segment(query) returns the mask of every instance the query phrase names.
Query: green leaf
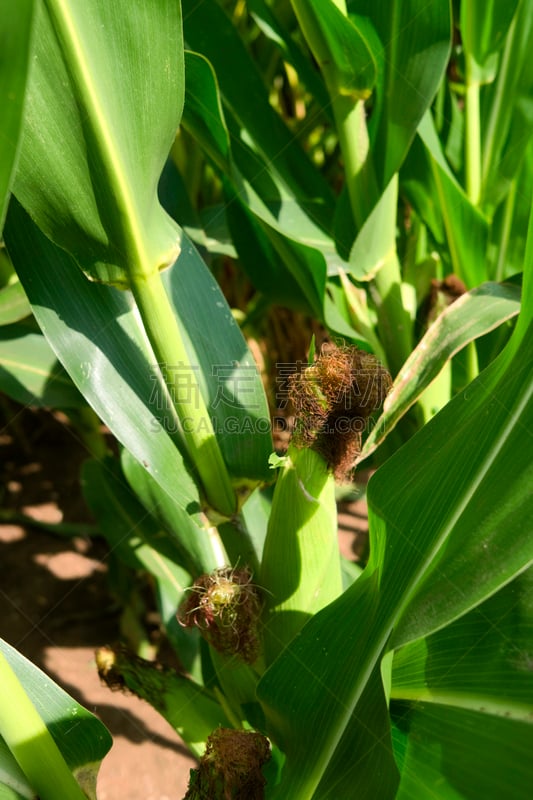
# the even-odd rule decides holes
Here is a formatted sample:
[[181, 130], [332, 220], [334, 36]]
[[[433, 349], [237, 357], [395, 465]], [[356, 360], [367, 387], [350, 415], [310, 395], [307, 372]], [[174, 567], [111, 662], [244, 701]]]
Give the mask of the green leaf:
[[169, 496], [142, 466], [127, 450], [123, 450], [120, 459], [123, 472], [127, 482], [150, 516], [154, 518], [172, 538], [175, 551], [174, 556], [177, 562], [187, 569], [190, 574], [194, 578], [203, 573], [208, 573], [220, 566], [221, 545], [214, 529], [205, 528], [206, 521], [200, 517], [193, 517], [180, 507], [173, 497]]
[[[312, 195], [304, 195], [301, 189], [295, 191], [286, 175], [273, 168], [277, 163], [273, 155], [265, 158], [242, 141], [240, 125], [231, 107], [223, 107], [218, 78], [209, 62], [197, 53], [186, 52], [187, 90], [182, 124], [191, 134], [220, 173], [231, 205], [239, 201], [250, 209], [259, 220], [266, 222], [269, 227], [305, 244], [327, 249], [333, 254], [334, 248], [332, 241], [317, 224], [316, 218], [319, 208]], [[269, 105], [268, 113], [279, 119]], [[231, 160], [231, 170], [227, 161]]]
[[507, 33], [521, 0], [470, 0], [461, 4], [460, 25], [462, 44], [466, 55], [474, 60], [482, 75], [489, 59], [503, 47]]
[[[183, 252], [174, 266], [163, 274], [163, 281], [171, 299], [180, 325], [192, 368], [196, 371], [219, 445], [230, 474], [236, 481], [240, 478], [254, 482], [270, 479], [268, 460], [272, 448], [269, 411], [258, 370], [244, 338], [218, 285], [191, 242], [183, 235]], [[188, 388], [186, 370], [181, 385], [184, 391]], [[175, 365], [178, 377], [180, 365]]]
[[317, 62], [325, 77], [329, 91], [346, 95], [355, 100], [368, 98], [376, 80], [376, 64], [371, 50], [363, 34], [332, 0], [311, 3], [291, 0], [301, 28]]
[[[231, 111], [222, 111], [216, 78], [208, 62], [194, 53], [186, 53], [188, 84], [183, 124], [204, 149], [206, 154], [220, 172], [228, 200], [225, 213], [244, 267], [257, 288], [275, 300], [306, 311], [325, 321], [330, 328], [345, 336], [353, 337], [353, 331], [336, 311], [325, 292], [326, 269], [335, 270], [341, 263], [333, 242], [315, 223], [312, 202], [308, 198], [303, 202], [287, 188], [285, 178], [280, 179], [260, 157], [242, 143], [238, 134], [232, 134], [230, 151], [226, 138], [226, 116], [235, 123]], [[229, 173], [226, 164], [231, 157], [231, 169]]]
[[0, 327], [0, 389], [21, 404], [65, 409], [74, 408], [83, 408], [87, 405], [68, 376], [58, 362], [54, 352], [43, 335], [37, 332], [34, 325], [30, 323], [20, 323]]
[[311, 314], [311, 305], [305, 296], [307, 280], [302, 287], [296, 278], [292, 275], [271, 241], [270, 232], [253, 214], [229, 184], [226, 188], [228, 200], [224, 211], [234, 244], [237, 250], [240, 264], [255, 288], [271, 302], [306, 312]]
[[19, 0], [15, 14], [10, 0], [1, 0], [0, 5], [0, 129], [2, 133], [2, 140], [0, 150], [0, 231], [4, 223], [11, 184], [15, 169], [19, 144], [19, 136], [22, 120], [27, 77], [32, 40], [34, 9], [34, 0]]
[[[89, 795], [94, 796], [96, 785], [96, 778], [100, 762], [109, 750], [112, 744], [111, 736], [101, 721], [80, 705], [44, 673], [7, 643], [0, 639], [0, 651], [5, 657], [17, 676], [32, 703], [49, 730], [67, 764]], [[13, 708], [8, 712], [16, 714], [17, 710]], [[77, 735], [71, 735], [74, 729]]]
[[[357, 797], [361, 800], [369, 800], [394, 798], [399, 781], [398, 769], [394, 761], [388, 706], [383, 690], [383, 684], [380, 669], [376, 668], [367, 682], [358, 706], [357, 715], [352, 718], [314, 796], [318, 800], [334, 800], [351, 797], [357, 792]], [[372, 720], [372, 727], [368, 727], [360, 722], [368, 719]]]
[[[195, 540], [207, 539], [208, 533], [183, 512], [174, 516], [182, 527], [176, 532], [162, 528], [155, 518], [151, 507], [145, 508], [136, 498], [122, 476], [117, 462], [112, 457], [102, 461], [88, 460], [83, 464], [81, 478], [84, 497], [113, 553], [131, 569], [147, 571], [153, 578], [158, 609], [168, 637], [179, 653], [182, 662], [188, 670], [196, 655], [197, 643], [177, 622], [176, 613], [186, 590], [192, 584], [197, 562], [196, 552], [200, 549]], [[145, 474], [153, 482], [140, 466], [137, 470]], [[191, 553], [185, 550], [188, 542]]]
[[394, 733], [395, 744], [402, 753], [403, 765], [402, 780], [396, 796], [397, 800], [417, 800], [424, 796], [430, 796], [436, 800], [498, 800], [503, 797], [512, 796], [514, 800], [529, 800], [532, 778], [530, 753], [533, 746], [533, 725], [494, 717], [486, 717], [464, 709], [422, 703], [415, 709], [395, 708], [396, 726]]
[[487, 278], [487, 271], [485, 266], [488, 234], [487, 221], [476, 207], [472, 205], [452, 174], [444, 156], [431, 116], [427, 114], [419, 127], [418, 135], [402, 170], [402, 184], [409, 198], [439, 244], [446, 244], [453, 272], [463, 280], [468, 287], [472, 288]]
[[224, 103], [230, 110], [262, 159], [269, 164], [269, 172], [279, 180], [319, 227], [328, 229], [331, 221], [334, 197], [325, 179], [312, 164], [288, 128], [270, 105], [263, 78], [259, 72], [256, 64], [249, 55], [235, 27], [215, 0], [205, 0], [200, 4], [192, 0], [184, 0], [182, 4], [184, 19], [184, 33], [187, 45], [209, 59], [215, 71]]
[[155, 359], [147, 346], [143, 327], [127, 293], [86, 280], [69, 255], [55, 246], [36, 227], [18, 204], [11, 202], [5, 233], [9, 250], [29, 299], [35, 316], [60, 362], [65, 366], [73, 382], [109, 429], [153, 475], [166, 491], [193, 514], [199, 511], [200, 503], [196, 485], [186, 469], [182, 458], [167, 430], [172, 430], [176, 423], [167, 405], [160, 401], [160, 387], [154, 376]]
[[453, 706], [478, 712], [482, 717], [492, 715], [531, 723], [533, 688], [533, 673], [530, 668], [531, 647], [533, 642], [533, 608], [532, 604], [533, 572], [530, 568], [470, 612], [439, 631], [399, 649], [394, 655], [391, 696], [396, 701], [420, 702]]
[[287, 757], [282, 781], [271, 797], [320, 797], [315, 792], [348, 730], [355, 736], [353, 718], [379, 736], [371, 715], [362, 717], [359, 703], [367, 682], [388, 649], [436, 631], [480, 604], [527, 567], [533, 558], [529, 521], [533, 512], [533, 500], [529, 488], [533, 479], [533, 470], [528, 448], [524, 446], [524, 432], [533, 428], [532, 390], [528, 366], [533, 333], [533, 285], [530, 265], [533, 261], [533, 228], [531, 224], [522, 314], [510, 342], [496, 361], [375, 473], [368, 487], [371, 556], [365, 571], [341, 597], [314, 616], [265, 673], [258, 686], [258, 697], [264, 708], [269, 734]]
[[437, 376], [449, 359], [468, 343], [494, 329], [505, 321], [518, 314], [520, 307], [520, 288], [512, 284], [485, 283], [463, 295], [443, 311], [428, 330], [402, 368], [385, 400], [384, 409], [365, 443], [359, 461], [371, 454]]
[[[71, 259], [42, 235], [20, 208], [12, 207], [6, 233], [9, 249], [38, 321], [59, 358], [82, 393], [108, 427], [176, 501], [191, 514], [199, 509], [198, 491], [174, 443], [178, 428], [177, 419], [155, 372], [155, 358], [147, 346], [145, 330], [129, 294], [87, 281], [73, 266]], [[180, 323], [191, 364], [165, 365], [175, 373], [177, 392], [195, 391], [190, 379], [193, 373], [200, 382], [202, 394], [210, 408], [219, 443], [228, 465], [236, 481], [269, 479], [268, 457], [272, 449], [269, 418], [262, 386], [252, 357], [217, 284], [189, 240], [183, 237], [183, 251], [175, 266], [163, 273], [163, 282]]]
[[183, 98], [183, 51], [180, 4], [169, 0], [149, 4], [122, 0], [111, 4], [103, 0], [91, 0], [81, 3], [64, 0], [49, 0], [37, 4], [35, 55], [29, 86], [19, 163], [14, 192], [39, 226], [54, 241], [69, 251], [90, 277], [128, 286], [128, 273], [140, 265], [153, 272], [175, 260], [178, 232], [157, 199], [157, 183], [180, 121]]
[[20, 282], [17, 280], [0, 289], [0, 326], [2, 326], [18, 322], [23, 319], [31, 315], [31, 307]]
[[423, 0], [354, 0], [348, 4], [349, 11], [370, 18], [382, 43], [383, 51], [374, 54], [377, 60], [379, 73], [376, 91], [376, 102], [371, 123], [372, 157], [379, 184], [383, 189], [402, 164], [420, 121], [434, 98], [449, 57], [451, 33], [450, 4], [445, 0], [428, 3]]

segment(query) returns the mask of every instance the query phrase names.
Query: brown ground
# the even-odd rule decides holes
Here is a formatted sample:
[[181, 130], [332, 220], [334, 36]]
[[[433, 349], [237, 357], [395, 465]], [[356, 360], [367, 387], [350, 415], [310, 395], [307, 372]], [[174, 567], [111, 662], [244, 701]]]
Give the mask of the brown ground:
[[[174, 731], [148, 704], [133, 697], [112, 693], [99, 682], [93, 662], [94, 648], [119, 639], [119, 612], [108, 588], [105, 544], [100, 539], [83, 536], [59, 538], [36, 528], [5, 522], [0, 527], [0, 635], [44, 670], [77, 700], [102, 719], [113, 735], [114, 745], [102, 764], [98, 785], [98, 800], [180, 800], [186, 791], [189, 770], [194, 763]], [[25, 410], [0, 397], [4, 414], [0, 426], [0, 496], [2, 513], [22, 512], [44, 522], [92, 522], [82, 499], [78, 481], [79, 467], [86, 454], [69, 425], [45, 412]], [[340, 507], [341, 547], [345, 555], [353, 558], [360, 554], [365, 542], [366, 508], [362, 501]]]

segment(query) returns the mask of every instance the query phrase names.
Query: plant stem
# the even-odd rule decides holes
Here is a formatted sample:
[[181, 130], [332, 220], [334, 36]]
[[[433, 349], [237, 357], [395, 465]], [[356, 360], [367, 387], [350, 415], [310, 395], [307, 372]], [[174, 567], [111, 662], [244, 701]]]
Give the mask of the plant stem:
[[467, 385], [468, 385], [479, 375], [479, 366], [476, 346], [475, 341], [470, 341], [465, 348], [465, 370]]
[[70, 770], [49, 731], [4, 655], [0, 652], [0, 734], [5, 741], [36, 794], [42, 800], [88, 800], [85, 796]]
[[[131, 289], [136, 302], [171, 401], [178, 418], [184, 442], [191, 460], [201, 479], [207, 499], [211, 506], [222, 515], [231, 517], [237, 509], [237, 502], [230, 478], [213, 430], [212, 424], [195, 375], [173, 310], [159, 273], [151, 273], [139, 270], [131, 274]], [[176, 384], [176, 371], [187, 369], [187, 392], [182, 392]]]
[[369, 213], [376, 203], [379, 197], [378, 187], [370, 155], [364, 100], [360, 99], [354, 102], [353, 98], [338, 94], [337, 89], [330, 85], [324, 69], [324, 74], [332, 100], [332, 104], [345, 170], [345, 178], [350, 200], [353, 215], [358, 229], [362, 227]]
[[276, 484], [258, 581], [266, 597], [264, 639], [265, 659], [268, 666], [291, 641], [310, 616], [338, 597], [343, 592], [338, 545], [334, 479], [322, 457], [310, 449], [298, 449], [290, 444], [286, 461], [281, 467]]
[[387, 355], [387, 365], [392, 375], [396, 376], [411, 352], [411, 322], [409, 314], [405, 307], [402, 292], [402, 286], [400, 266], [396, 249], [389, 256], [376, 274], [373, 282], [378, 296], [376, 303], [378, 318], [378, 330]]
[[507, 251], [510, 238], [513, 218], [514, 214], [518, 182], [516, 176], [511, 184], [505, 201], [504, 212], [502, 227], [499, 243], [497, 260], [494, 272], [494, 280], [499, 281], [504, 280], [506, 263]]
[[[86, 123], [90, 131], [99, 165], [114, 200], [116, 213], [110, 223], [110, 235], [122, 257], [125, 287], [130, 288], [137, 304], [146, 333], [168, 391], [170, 409], [179, 419], [180, 439], [200, 477], [207, 501], [221, 515], [229, 517], [237, 510], [237, 500], [203, 399], [169, 298], [163, 285], [160, 270], [174, 262], [179, 252], [177, 229], [163, 242], [155, 242], [149, 232], [137, 197], [131, 185], [120, 144], [110, 123], [92, 72], [86, 46], [78, 27], [76, 15], [67, 0], [45, 0], [47, 8], [68, 61], [77, 92], [86, 112]], [[175, 369], [187, 369], [187, 399], [183, 402], [175, 388]]]
[[[371, 156], [364, 97], [355, 97], [342, 91], [334, 61], [324, 53], [324, 57], [318, 58], [331, 101], [345, 172], [345, 179], [356, 228], [360, 231], [373, 209], [388, 194], [385, 202], [392, 210], [385, 222], [393, 228], [383, 233], [383, 240], [395, 243], [397, 195], [397, 178], [393, 178], [394, 185], [389, 184], [381, 195]], [[379, 330], [387, 356], [387, 363], [392, 372], [397, 373], [411, 351], [411, 321], [403, 305], [400, 267], [393, 243], [393, 252], [386, 254], [376, 273], [374, 284], [378, 294], [377, 305]], [[300, 0], [291, 0], [303, 31], [315, 56], [323, 50], [321, 35], [306, 7], [308, 5]], [[343, 14], [347, 15], [345, 0], [334, 0], [335, 4]]]
[[465, 122], [465, 149], [466, 185], [467, 195], [474, 206], [479, 204], [481, 190], [481, 147], [479, 81], [476, 76], [475, 64], [470, 54], [466, 54], [466, 80], [465, 109], [466, 113]]
[[525, 4], [521, 4], [516, 15], [509, 28], [496, 77], [494, 94], [484, 132], [484, 143], [482, 157], [482, 196], [484, 196], [492, 171], [497, 165], [501, 157], [501, 151], [506, 139], [510, 118], [514, 105], [508, 98], [515, 97], [516, 85], [520, 75], [520, 71], [517, 67], [516, 54], [523, 52], [523, 37], [528, 35], [529, 24], [523, 19], [522, 13], [530, 13]]

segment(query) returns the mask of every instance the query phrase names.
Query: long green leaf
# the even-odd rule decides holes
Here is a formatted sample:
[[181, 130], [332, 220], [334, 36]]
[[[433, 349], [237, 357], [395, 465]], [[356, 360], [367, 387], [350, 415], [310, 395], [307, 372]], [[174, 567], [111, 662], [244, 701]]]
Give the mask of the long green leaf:
[[360, 461], [369, 456], [436, 377], [447, 361], [469, 342], [493, 329], [518, 313], [520, 308], [520, 288], [511, 284], [485, 283], [465, 294], [441, 313], [421, 340], [399, 373], [384, 403], [384, 410], [366, 441], [361, 454]]
[[463, 48], [467, 57], [472, 57], [481, 72], [489, 59], [502, 48], [511, 22], [521, 0], [471, 0], [461, 3], [460, 27]]
[[[241, 141], [240, 125], [230, 105], [223, 106], [223, 87], [219, 86], [220, 80], [209, 61], [200, 54], [186, 51], [187, 88], [183, 118], [183, 125], [201, 146], [208, 157], [222, 174], [226, 182], [243, 203], [247, 204], [255, 215], [270, 226], [299, 242], [334, 252], [332, 240], [314, 221], [313, 196], [304, 195], [301, 190], [294, 191], [287, 180], [274, 169], [272, 162]], [[269, 108], [270, 115], [275, 113]]]
[[382, 189], [387, 185], [395, 172], [400, 168], [422, 117], [434, 98], [449, 56], [451, 32], [450, 4], [445, 0], [428, 3], [423, 0], [371, 0], [354, 0], [348, 3], [349, 11], [370, 18], [381, 40], [383, 52], [375, 54], [381, 73], [378, 79], [376, 103], [370, 125], [372, 141], [372, 155], [378, 181]]
[[[342, 262], [336, 252], [334, 242], [313, 221], [313, 212], [295, 196], [261, 159], [234, 136], [230, 137], [225, 117], [233, 118], [230, 110], [223, 111], [215, 75], [209, 63], [197, 54], [186, 52], [187, 92], [183, 118], [183, 124], [197, 140], [221, 174], [228, 199], [227, 217], [231, 228], [235, 232], [235, 242], [252, 278], [257, 278], [256, 287], [275, 294], [276, 300], [289, 299], [290, 305], [312, 311], [315, 316], [325, 320], [329, 327], [343, 335], [353, 337], [353, 332], [330, 302], [325, 289], [327, 269], [335, 271]], [[250, 218], [243, 225], [243, 215]], [[228, 157], [231, 168], [228, 173]]]
[[[111, 736], [103, 724], [92, 714], [75, 701], [51, 679], [6, 642], [0, 639], [0, 651], [13, 669], [32, 703], [49, 730], [67, 764], [90, 795], [94, 795], [96, 784], [96, 778], [100, 762], [109, 750], [112, 743]], [[17, 708], [8, 709], [4, 706], [1, 713], [17, 714]]]
[[318, 226], [328, 229], [331, 223], [334, 197], [326, 181], [310, 161], [281, 119], [270, 105], [263, 79], [237, 31], [218, 3], [213, 0], [205, 0], [200, 5], [193, 0], [184, 0], [183, 5], [185, 39], [188, 46], [206, 56], [214, 67], [224, 101], [265, 162], [269, 164], [269, 171], [276, 175]]
[[0, 289], [0, 326], [15, 323], [31, 315], [31, 307], [20, 282], [17, 280]]
[[395, 653], [392, 675], [391, 708], [396, 727], [394, 734], [397, 744], [405, 751], [399, 797], [418, 797], [431, 791], [436, 773], [440, 772], [438, 797], [477, 798], [482, 791], [484, 797], [498, 798], [504, 793], [508, 775], [513, 775], [513, 797], [527, 797], [533, 778], [531, 760], [523, 755], [532, 742], [533, 676], [529, 663], [533, 637], [533, 622], [531, 598], [533, 571], [530, 569], [471, 612], [435, 634], [406, 646]]
[[165, 490], [193, 514], [199, 511], [200, 506], [198, 492], [170, 435], [177, 422], [160, 398], [160, 387], [153, 372], [154, 358], [147, 346], [142, 326], [132, 307], [131, 298], [125, 292], [87, 281], [67, 254], [52, 244], [29, 219], [21, 207], [11, 202], [5, 234], [10, 252], [26, 291], [36, 318], [59, 360], [66, 368], [75, 384], [99, 416], [114, 434], [154, 476]]
[[421, 702], [447, 705], [476, 711], [483, 715], [492, 715], [531, 723], [531, 714], [533, 710], [533, 673], [529, 668], [529, 656], [533, 640], [533, 609], [532, 604], [533, 570], [529, 569], [470, 612], [436, 633], [400, 648], [394, 655], [391, 696], [396, 701]]
[[54, 352], [43, 335], [37, 332], [32, 324], [19, 323], [0, 327], [0, 389], [21, 404], [59, 408], [83, 408], [86, 404], [68, 376], [58, 362]]
[[25, 92], [31, 47], [34, 11], [34, 0], [19, 0], [15, 14], [10, 0], [0, 0], [0, 129], [2, 136], [0, 147], [0, 231], [3, 226], [12, 179], [17, 159], [19, 144], [19, 136], [23, 113]]
[[[207, 532], [199, 527], [183, 512], [179, 516], [181, 541], [169, 531], [161, 528], [154, 516], [140, 504], [125, 481], [115, 460], [110, 458], [100, 462], [89, 460], [84, 463], [81, 476], [84, 497], [109, 545], [111, 552], [131, 569], [146, 571], [153, 577], [158, 608], [167, 636], [178, 652], [182, 664], [189, 670], [197, 653], [197, 641], [186, 633], [176, 620], [176, 613], [187, 588], [192, 585], [196, 562], [195, 556], [197, 549], [195, 540], [207, 536]], [[189, 538], [192, 558], [184, 549], [184, 543]]]
[[370, 47], [362, 33], [333, 0], [323, 0], [319, 3], [309, 3], [292, 0], [292, 4], [304, 35], [323, 74], [329, 89], [348, 96], [354, 100], [369, 97], [376, 79], [376, 64]]
[[[155, 371], [155, 359], [149, 348], [142, 323], [127, 293], [87, 281], [79, 271], [74, 269], [70, 258], [41, 234], [20, 208], [13, 205], [6, 231], [6, 240], [36, 317], [58, 357], [76, 385], [104, 422], [172, 497], [192, 514], [199, 509], [198, 491], [174, 443], [179, 423]], [[260, 480], [269, 477], [268, 456], [272, 449], [266, 401], [252, 357], [218, 286], [189, 240], [184, 238], [183, 252], [173, 268], [163, 273], [164, 285], [183, 327], [182, 335], [187, 342], [190, 364], [168, 365], [176, 375], [176, 391], [195, 391], [191, 375], [201, 381], [202, 394], [211, 410], [219, 443], [237, 481]]]
[[528, 800], [531, 793], [531, 761], [529, 756], [533, 745], [533, 725], [499, 718], [482, 716], [468, 710], [422, 703], [420, 707], [412, 710], [399, 707], [394, 736], [395, 743], [403, 764], [402, 780], [396, 796], [398, 800], [418, 800], [422, 797], [430, 797], [434, 800], [499, 800], [503, 797], [511, 797], [515, 800]]
[[[369, 678], [388, 647], [413, 640], [449, 623], [486, 599], [523, 570], [533, 558], [529, 521], [533, 508], [530, 490], [533, 472], [528, 448], [523, 446], [524, 433], [533, 427], [532, 389], [527, 367], [533, 334], [533, 286], [528, 273], [521, 317], [512, 339], [499, 358], [383, 466], [370, 481], [368, 496], [372, 555], [365, 571], [350, 589], [311, 620], [263, 676], [257, 692], [264, 707], [270, 734], [288, 757], [282, 782], [272, 797], [318, 798], [316, 790], [345, 735], [355, 736], [360, 725], [373, 729], [372, 718], [358, 715], [359, 701]], [[531, 230], [527, 264], [531, 263], [533, 236]]]
[[428, 226], [438, 243], [447, 245], [453, 272], [461, 278], [470, 289], [479, 284], [486, 278], [486, 253], [488, 234], [488, 224], [481, 212], [471, 203], [453, 175], [445, 159], [431, 116], [427, 114], [418, 129], [418, 135], [402, 170], [402, 184], [420, 216]]
[[14, 192], [45, 234], [73, 254], [78, 264], [95, 279], [129, 285], [127, 276], [138, 261], [153, 272], [174, 261], [177, 253], [178, 233], [173, 223], [162, 209], [157, 198], [157, 184], [179, 122], [183, 100], [183, 51], [180, 4], [169, 0], [154, 3], [95, 0], [80, 3], [67, 0], [48, 0], [37, 5], [36, 49], [30, 82], [19, 163]]

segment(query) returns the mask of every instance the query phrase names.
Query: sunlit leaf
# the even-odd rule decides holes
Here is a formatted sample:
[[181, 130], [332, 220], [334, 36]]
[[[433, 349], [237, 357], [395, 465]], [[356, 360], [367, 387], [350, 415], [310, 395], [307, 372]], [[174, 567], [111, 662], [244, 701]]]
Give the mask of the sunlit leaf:
[[518, 313], [520, 308], [520, 288], [514, 285], [486, 283], [462, 296], [440, 314], [416, 347], [396, 378], [384, 404], [384, 409], [364, 445], [360, 460], [370, 455], [437, 376], [447, 361], [469, 342], [493, 329]]
[[[437, 630], [481, 603], [526, 568], [533, 559], [533, 548], [528, 521], [533, 511], [530, 487], [533, 473], [529, 451], [520, 444], [526, 431], [533, 427], [532, 389], [527, 366], [533, 333], [533, 285], [529, 282], [525, 291], [521, 318], [509, 343], [498, 359], [378, 470], [369, 483], [368, 495], [371, 553], [366, 570], [340, 598], [313, 617], [263, 676], [258, 688], [270, 735], [288, 756], [282, 781], [271, 797], [299, 796], [318, 797], [316, 790], [347, 731], [354, 737], [356, 729], [351, 723], [353, 714], [360, 725], [374, 731], [373, 716], [361, 717], [359, 703], [369, 677], [389, 647], [397, 646]], [[333, 687], [334, 695], [324, 693], [324, 686]]]
[[472, 57], [482, 72], [491, 56], [497, 52], [504, 44], [506, 35], [520, 1], [521, 0], [470, 0], [461, 4], [460, 26], [462, 43], [465, 53]]
[[27, 405], [66, 409], [85, 407], [85, 402], [57, 360], [56, 356], [44, 336], [36, 331], [34, 325], [20, 323], [0, 327], [0, 389], [18, 402]]
[[376, 79], [376, 65], [372, 51], [364, 36], [357, 26], [332, 0], [323, 0], [319, 3], [303, 3], [293, 0], [293, 7], [303, 32], [318, 64], [325, 76], [330, 89], [349, 96], [355, 100], [369, 97]]
[[31, 315], [31, 307], [20, 282], [17, 280], [0, 289], [0, 326], [15, 323]]
[[485, 264], [488, 233], [487, 221], [477, 208], [472, 205], [447, 164], [430, 115], [426, 115], [418, 130], [418, 135], [402, 170], [402, 184], [421, 218], [428, 226], [438, 243], [447, 247], [453, 272], [463, 280], [469, 289], [482, 282], [486, 276]]
[[[100, 720], [80, 705], [43, 672], [6, 642], [0, 639], [0, 650], [15, 672], [25, 691], [52, 735], [65, 761], [89, 793], [94, 793], [96, 786], [96, 777], [100, 763], [112, 745], [112, 740], [108, 731]], [[76, 736], [72, 735], [72, 730], [76, 730]], [[11, 709], [11, 713], [16, 713], [16, 709]]]
[[380, 72], [376, 90], [376, 104], [370, 125], [373, 142], [373, 159], [380, 186], [384, 188], [401, 165], [414, 136], [420, 120], [434, 98], [449, 56], [451, 32], [450, 6], [447, 0], [439, 0], [429, 3], [424, 0], [379, 0], [353, 0], [347, 4], [350, 11], [370, 18], [382, 43], [383, 51], [375, 54]]
[[25, 92], [32, 38], [34, 10], [34, 0], [19, 0], [15, 14], [10, 0], [0, 0], [0, 49], [1, 53], [0, 66], [0, 130], [2, 134], [0, 146], [0, 231], [4, 222], [12, 179], [16, 163], [24, 104]]
[[77, 263], [93, 277], [126, 285], [133, 250], [153, 272], [176, 259], [177, 231], [157, 200], [157, 183], [180, 120], [184, 86], [180, 4], [169, 0], [153, 3], [95, 0], [80, 3], [67, 0], [50, 0], [37, 4], [34, 62], [32, 66], [19, 163], [13, 192], [45, 233], [75, 256]]

